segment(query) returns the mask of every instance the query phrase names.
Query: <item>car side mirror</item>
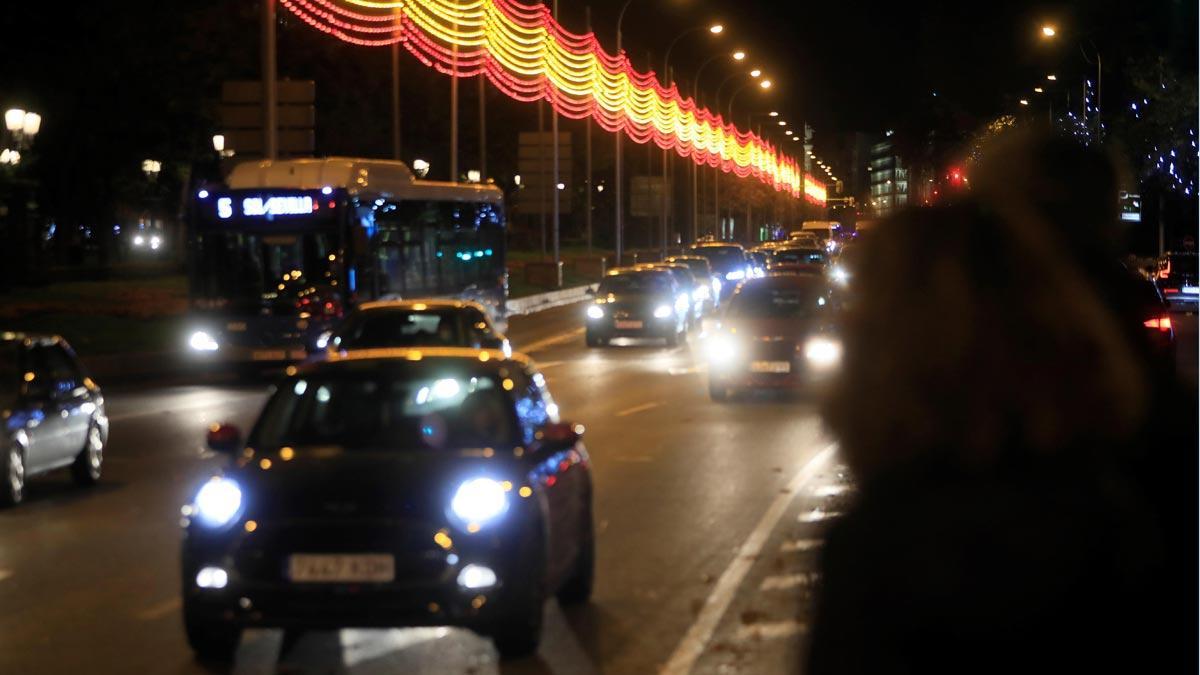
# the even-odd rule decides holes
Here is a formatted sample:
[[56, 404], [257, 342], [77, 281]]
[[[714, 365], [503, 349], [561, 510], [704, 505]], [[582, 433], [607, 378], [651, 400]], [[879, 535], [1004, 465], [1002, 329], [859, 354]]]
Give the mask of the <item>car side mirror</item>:
[[582, 438], [584, 431], [583, 425], [566, 422], [544, 424], [536, 433], [535, 438], [542, 443], [544, 447], [563, 448], [571, 447]]
[[235, 425], [224, 423], [211, 425], [207, 434], [206, 441], [208, 448], [215, 452], [229, 454], [235, 454], [242, 446], [242, 433]]

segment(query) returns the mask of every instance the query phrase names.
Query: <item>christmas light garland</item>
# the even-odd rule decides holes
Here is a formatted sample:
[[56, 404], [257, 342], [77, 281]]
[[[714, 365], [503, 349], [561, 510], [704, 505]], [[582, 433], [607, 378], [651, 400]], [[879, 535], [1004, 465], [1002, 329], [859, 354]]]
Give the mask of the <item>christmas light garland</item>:
[[823, 205], [826, 198], [825, 186], [803, 171], [798, 162], [758, 136], [725, 122], [722, 117], [680, 95], [676, 87], [660, 85], [654, 72], [637, 72], [624, 54], [614, 56], [604, 52], [594, 34], [579, 35], [568, 32], [554, 20], [546, 5], [524, 5], [512, 0], [279, 0], [282, 6], [314, 28], [346, 42], [363, 46], [384, 46], [398, 43], [424, 64], [450, 77], [484, 77], [508, 96], [523, 102], [546, 100], [559, 114], [572, 119], [591, 118], [606, 131], [623, 133], [638, 143], [651, 143], [702, 164], [742, 177], [752, 177], [790, 194]]

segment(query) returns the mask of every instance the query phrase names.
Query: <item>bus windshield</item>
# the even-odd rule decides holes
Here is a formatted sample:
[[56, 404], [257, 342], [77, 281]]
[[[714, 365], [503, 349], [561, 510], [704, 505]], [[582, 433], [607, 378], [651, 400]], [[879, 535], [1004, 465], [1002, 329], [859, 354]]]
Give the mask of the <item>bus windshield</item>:
[[331, 233], [315, 232], [265, 234], [231, 231], [206, 231], [197, 235], [193, 260], [192, 291], [195, 298], [212, 302], [234, 311], [259, 313], [264, 310], [271, 314], [292, 312], [314, 287], [332, 292], [338, 283], [331, 257], [336, 250], [335, 238]]

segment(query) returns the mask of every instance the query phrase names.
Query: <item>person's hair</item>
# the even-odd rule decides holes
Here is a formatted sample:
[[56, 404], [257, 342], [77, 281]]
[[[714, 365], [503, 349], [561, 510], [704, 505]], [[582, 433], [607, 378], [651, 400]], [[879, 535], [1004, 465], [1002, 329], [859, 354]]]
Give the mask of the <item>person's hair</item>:
[[[982, 468], [1005, 461], [1015, 452], [1045, 455], [1094, 451], [1120, 442], [1136, 430], [1146, 407], [1146, 372], [1087, 270], [1087, 258], [1104, 247], [1077, 246], [1081, 224], [1054, 222], [1040, 194], [992, 189], [987, 177], [974, 195], [953, 205], [909, 210], [879, 224], [867, 237], [856, 266], [852, 304], [844, 319], [844, 370], [824, 404], [826, 421], [841, 443], [843, 455], [854, 470], [866, 478], [898, 463], [930, 457]], [[1078, 199], [1104, 200], [1106, 196], [1066, 192], [1048, 200], [1058, 208]], [[1084, 212], [1098, 213], [1104, 206], [1080, 206]]]

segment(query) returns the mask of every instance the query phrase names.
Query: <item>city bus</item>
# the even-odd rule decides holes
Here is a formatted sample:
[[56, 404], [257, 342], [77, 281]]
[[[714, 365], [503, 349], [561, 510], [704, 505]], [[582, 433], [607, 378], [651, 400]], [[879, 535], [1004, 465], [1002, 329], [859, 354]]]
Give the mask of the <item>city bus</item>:
[[233, 168], [224, 186], [199, 189], [189, 203], [188, 232], [189, 325], [185, 339], [192, 353], [225, 362], [285, 362], [299, 360], [316, 350], [317, 338], [357, 304], [373, 300], [430, 297], [463, 299], [481, 303], [500, 327], [505, 325], [507, 289], [503, 192], [494, 186], [418, 180], [403, 162], [339, 157], [332, 158], [242, 162]]

